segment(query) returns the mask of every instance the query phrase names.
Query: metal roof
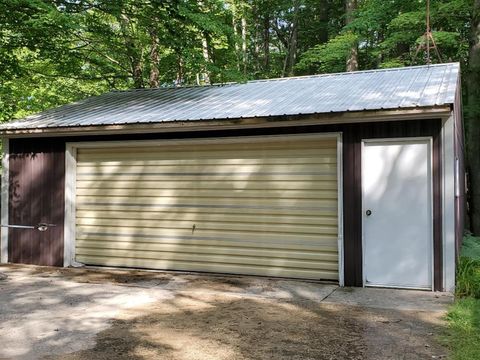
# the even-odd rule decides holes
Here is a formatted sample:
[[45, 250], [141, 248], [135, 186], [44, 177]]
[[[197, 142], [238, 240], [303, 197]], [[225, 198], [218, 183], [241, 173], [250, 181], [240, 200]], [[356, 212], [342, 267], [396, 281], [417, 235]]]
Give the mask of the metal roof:
[[444, 64], [365, 71], [252, 81], [244, 83], [191, 87], [185, 87], [116, 91], [93, 97], [18, 120], [0, 125], [0, 130], [12, 130], [123, 124], [168, 122], [261, 117], [370, 110], [426, 107], [453, 104], [459, 76], [459, 63]]

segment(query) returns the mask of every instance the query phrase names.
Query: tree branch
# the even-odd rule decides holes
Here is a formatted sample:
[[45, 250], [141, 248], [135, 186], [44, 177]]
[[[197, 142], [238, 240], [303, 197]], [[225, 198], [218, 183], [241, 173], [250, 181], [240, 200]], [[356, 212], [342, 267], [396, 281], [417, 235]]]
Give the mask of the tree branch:
[[[89, 50], [103, 57], [118, 66], [124, 71], [130, 73], [130, 69], [127, 68], [122, 65], [119, 61], [100, 51], [96, 48], [94, 46], [90, 46]], [[80, 34], [76, 33], [74, 35], [79, 39], [88, 43], [88, 45], [92, 45], [92, 44], [91, 40], [83, 37]]]
[[77, 80], [85, 80], [90, 81], [103, 80], [107, 81], [111, 79], [121, 79], [125, 80], [130, 79], [130, 76], [122, 75], [116, 75], [114, 74], [98, 76], [76, 76], [72, 75], [52, 74], [47, 74], [37, 70], [33, 69], [28, 69], [29, 71], [38, 75], [39, 75], [50, 78], [61, 78]]

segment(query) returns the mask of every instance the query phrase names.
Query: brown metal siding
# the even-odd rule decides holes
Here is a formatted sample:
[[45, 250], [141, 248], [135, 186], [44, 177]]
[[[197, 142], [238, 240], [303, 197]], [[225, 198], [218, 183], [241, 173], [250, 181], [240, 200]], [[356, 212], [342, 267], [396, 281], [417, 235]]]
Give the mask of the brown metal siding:
[[358, 126], [352, 125], [345, 128], [343, 134], [343, 202], [344, 234], [344, 278], [346, 286], [363, 286], [362, 258], [362, 199], [361, 176], [361, 138]]
[[[343, 132], [343, 166], [344, 236], [345, 286], [362, 286], [362, 258], [361, 169], [361, 139], [377, 138], [433, 136], [434, 141], [433, 158], [434, 164], [433, 180], [435, 192], [434, 197], [434, 246], [435, 290], [442, 290], [441, 205], [441, 147], [440, 140], [441, 120], [422, 120], [414, 121], [384, 122], [318, 126], [306, 126], [274, 129], [238, 130], [175, 133], [104, 136], [95, 136], [55, 139], [11, 140], [11, 152], [14, 156], [17, 152], [21, 156], [11, 160], [11, 169], [14, 179], [20, 180], [18, 174], [21, 168], [28, 174], [27, 164], [31, 166], [35, 154], [42, 151], [48, 145], [54, 147], [49, 156], [56, 154], [56, 161], [47, 161], [42, 157], [37, 166], [43, 167], [42, 174], [49, 174], [56, 170], [58, 178], [45, 181], [43, 187], [39, 184], [34, 185], [30, 183], [33, 179], [32, 174], [21, 177], [22, 185], [14, 196], [11, 192], [11, 218], [19, 221], [18, 213], [25, 208], [27, 196], [23, 192], [32, 197], [32, 188], [41, 189], [51, 198], [56, 197], [55, 208], [58, 213], [53, 221], [63, 223], [64, 160], [63, 153], [66, 141], [142, 140], [149, 139], [217, 137], [230, 136], [264, 135], [317, 132]], [[31, 263], [41, 263], [42, 251], [39, 245], [25, 241], [14, 246], [16, 257], [9, 257], [15, 263], [21, 248], [25, 246]], [[22, 222], [38, 222], [38, 212], [24, 211]], [[13, 244], [17, 238], [28, 239], [42, 235], [21, 235], [11, 231], [10, 240]], [[64, 255], [57, 251], [49, 254], [56, 264], [61, 265]], [[56, 245], [63, 242], [63, 230], [57, 229]], [[21, 197], [22, 201], [15, 203], [17, 197]], [[14, 211], [17, 217], [12, 217]]]
[[433, 136], [433, 178], [434, 200], [433, 210], [434, 242], [434, 290], [442, 290], [442, 220], [441, 211], [442, 207], [441, 188], [441, 149], [440, 138], [441, 124], [440, 120], [425, 120], [423, 121], [413, 121], [355, 124], [343, 126], [344, 152], [344, 176], [343, 180], [344, 194], [344, 236], [345, 270], [345, 286], [362, 286], [362, 232], [361, 163], [361, 139], [413, 137]]
[[64, 211], [64, 162], [65, 142], [60, 139], [40, 139], [30, 140], [11, 139], [10, 143], [9, 216], [9, 224], [32, 225], [42, 222], [53, 223], [58, 225], [45, 232], [21, 229], [9, 229], [9, 261], [15, 263], [58, 266], [63, 266], [63, 233]]

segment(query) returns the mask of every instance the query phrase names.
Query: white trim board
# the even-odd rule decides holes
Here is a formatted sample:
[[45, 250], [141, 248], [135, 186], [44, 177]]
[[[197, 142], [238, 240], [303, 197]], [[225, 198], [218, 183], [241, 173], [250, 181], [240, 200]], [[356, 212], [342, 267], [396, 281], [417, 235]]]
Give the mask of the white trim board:
[[76, 180], [76, 148], [69, 143], [66, 144], [65, 161], [65, 195], [64, 204], [65, 208], [64, 225], [64, 266], [66, 267], [78, 265], [74, 261], [75, 255], [74, 251], [75, 249], [75, 224], [76, 216], [75, 212]]
[[13, 138], [48, 137], [91, 135], [99, 135], [132, 134], [195, 131], [234, 130], [242, 129], [271, 128], [298, 126], [357, 123], [413, 120], [447, 118], [451, 110], [450, 106], [435, 106], [424, 108], [411, 108], [387, 110], [356, 111], [350, 112], [295, 115], [288, 115], [279, 120], [275, 117], [264, 117], [237, 119], [226, 119], [202, 120], [175, 122], [158, 122], [135, 124], [99, 125], [57, 128], [50, 127], [33, 129], [20, 129], [0, 130], [0, 135]]
[[[2, 138], [2, 151], [3, 155], [2, 160], [2, 168], [1, 191], [1, 222], [4, 226], [9, 224], [9, 157], [9, 138]], [[1, 227], [1, 237], [0, 242], [1, 254], [0, 263], [8, 263], [8, 245], [9, 231], [8, 227]]]
[[442, 152], [442, 175], [442, 245], [442, 261], [443, 291], [448, 291], [453, 292], [455, 288], [455, 251], [456, 253], [455, 234], [455, 168], [454, 139], [455, 133], [454, 128], [455, 124], [453, 112], [451, 116], [443, 122], [441, 132]]
[[182, 145], [222, 144], [230, 144], [251, 142], [252, 143], [262, 143], [275, 142], [282, 139], [289, 139], [296, 138], [309, 140], [319, 138], [334, 138], [339, 136], [340, 132], [323, 132], [321, 133], [284, 134], [278, 135], [255, 135], [217, 137], [199, 138], [165, 139], [143, 140], [123, 140], [101, 141], [75, 142], [67, 142], [67, 148], [70, 146], [75, 149], [82, 148], [98, 148], [121, 147], [126, 147], [131, 148], [149, 146], [161, 146]]

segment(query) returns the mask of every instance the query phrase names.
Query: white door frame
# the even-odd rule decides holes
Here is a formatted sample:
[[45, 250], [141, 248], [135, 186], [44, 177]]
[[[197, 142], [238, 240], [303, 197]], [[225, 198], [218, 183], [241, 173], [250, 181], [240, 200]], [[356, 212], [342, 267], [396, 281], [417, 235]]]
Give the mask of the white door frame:
[[[433, 223], [434, 223], [433, 210], [433, 137], [429, 136], [427, 137], [413, 137], [391, 138], [382, 138], [374, 139], [376, 138], [362, 139], [361, 144], [361, 173], [363, 177], [365, 163], [364, 158], [364, 148], [366, 143], [390, 143], [394, 144], [403, 143], [412, 143], [427, 142], [429, 150], [429, 154], [430, 170], [429, 168], [430, 177], [429, 181], [430, 185], [430, 218], [431, 222], [430, 233], [430, 260], [431, 282], [431, 291], [434, 291], [434, 285], [435, 281], [434, 276], [434, 240]], [[364, 215], [366, 210], [364, 202], [364, 188], [362, 183], [361, 188], [361, 194], [362, 204], [361, 208], [362, 226], [362, 279], [363, 287], [367, 287], [366, 283], [365, 260], [366, 262], [365, 253], [365, 219]], [[425, 290], [425, 288], [408, 287], [388, 286], [390, 288], [414, 289], [421, 290]], [[369, 284], [368, 287], [386, 287], [379, 285], [373, 285]]]
[[[1, 138], [2, 146], [2, 151], [3, 155], [2, 159], [1, 194], [1, 224], [9, 224], [9, 184], [10, 180], [9, 163], [9, 138]], [[9, 247], [9, 227], [1, 227], [0, 234], [0, 263], [4, 264], [8, 263], [9, 259], [8, 255]]]
[[303, 139], [328, 138], [336, 138], [337, 142], [337, 197], [338, 245], [338, 263], [339, 285], [344, 287], [344, 257], [343, 214], [343, 145], [341, 132], [325, 132], [323, 133], [287, 134], [261, 136], [263, 135], [222, 137], [221, 138], [209, 137], [211, 138], [179, 139], [133, 140], [120, 141], [116, 140], [108, 141], [70, 142], [66, 142], [65, 161], [65, 208], [64, 231], [64, 267], [84, 265], [75, 261], [75, 252], [76, 230], [75, 226], [76, 218], [76, 184], [77, 150], [80, 148], [105, 148], [122, 146], [132, 148], [151, 145], [160, 146], [170, 146], [174, 144], [201, 144], [224, 143], [230, 144], [243, 143], [246, 141], [257, 142], [269, 142], [284, 139], [298, 138], [300, 142]]

